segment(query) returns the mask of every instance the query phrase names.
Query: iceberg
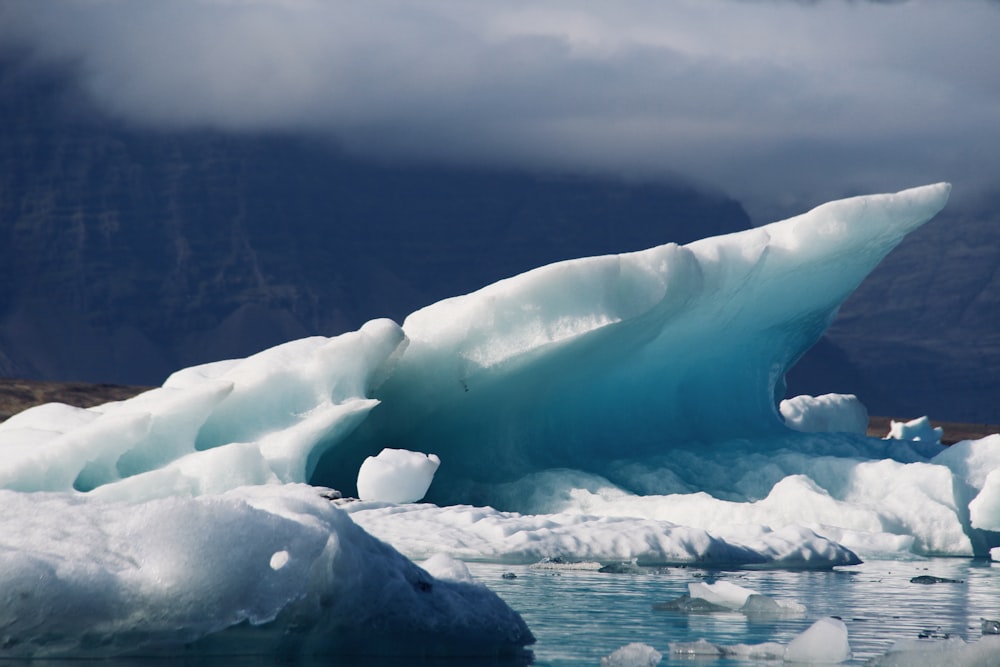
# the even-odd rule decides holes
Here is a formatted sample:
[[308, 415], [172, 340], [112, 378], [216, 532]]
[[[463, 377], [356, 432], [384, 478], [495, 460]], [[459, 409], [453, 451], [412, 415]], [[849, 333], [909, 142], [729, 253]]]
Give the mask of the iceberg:
[[[159, 387], [128, 400], [85, 409], [56, 404], [34, 407], [0, 424], [0, 487], [4, 505], [0, 590], [19, 591], [18, 582], [33, 581], [3, 624], [2, 656], [159, 654], [192, 644], [205, 652], [316, 653], [357, 650], [348, 637], [393, 650], [500, 653], [520, 650], [533, 639], [519, 617], [484, 587], [469, 582], [454, 559], [532, 564], [544, 560], [826, 568], [884, 554], [986, 555], [1000, 544], [1000, 447], [986, 439], [945, 448], [933, 442], [872, 439], [857, 431], [863, 408], [854, 397], [799, 399], [782, 407], [784, 374], [824, 331], [844, 299], [905, 235], [934, 216], [948, 199], [949, 185], [936, 184], [895, 193], [843, 199], [764, 227], [687, 244], [552, 264], [416, 311], [401, 324], [375, 319], [352, 333], [291, 341], [251, 356], [180, 369]], [[75, 610], [91, 599], [98, 621], [84, 626]], [[384, 450], [396, 451], [374, 468], [362, 467]], [[425, 559], [439, 579], [408, 559]]]

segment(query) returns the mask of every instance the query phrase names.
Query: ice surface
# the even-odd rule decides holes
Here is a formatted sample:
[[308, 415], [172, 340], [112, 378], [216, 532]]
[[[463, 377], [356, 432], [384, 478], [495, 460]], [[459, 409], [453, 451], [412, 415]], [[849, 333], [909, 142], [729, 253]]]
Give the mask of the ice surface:
[[314, 478], [335, 488], [350, 489], [360, 462], [386, 444], [414, 450], [431, 449], [448, 464], [438, 472], [430, 501], [450, 504], [469, 500], [466, 482], [491, 484], [513, 480], [537, 470], [559, 467], [602, 473], [613, 460], [643, 458], [663, 453], [676, 443], [774, 435], [785, 430], [776, 406], [783, 393], [783, 373], [820, 337], [842, 301], [907, 233], [933, 216], [946, 202], [950, 187], [940, 184], [894, 194], [855, 198], [826, 204], [798, 217], [749, 230], [680, 246], [669, 244], [640, 252], [560, 262], [496, 283], [471, 294], [441, 301], [409, 315], [402, 325], [409, 343], [393, 372], [371, 396], [382, 402], [359, 426], [326, 453]]
[[[784, 373], [823, 332], [843, 299], [904, 235], [933, 216], [947, 200], [948, 185], [832, 202], [800, 216], [737, 234], [621, 255], [580, 259], [549, 265], [415, 312], [402, 325], [375, 319], [354, 333], [293, 341], [247, 357], [178, 370], [162, 386], [129, 400], [88, 409], [42, 405], [0, 424], [0, 487], [4, 492], [4, 582], [34, 581], [38, 593], [19, 597], [3, 624], [8, 655], [101, 654], [154, 650], [196, 641], [201, 650], [298, 651], [369, 638], [376, 625], [406, 641], [453, 648], [467, 637], [481, 647], [519, 646], [529, 637], [515, 615], [445, 561], [428, 564], [458, 581], [441, 582], [362, 532], [362, 528], [414, 558], [462, 558], [531, 563], [545, 557], [606, 562], [733, 564], [780, 567], [827, 567], [885, 553], [984, 555], [999, 544], [1000, 448], [988, 439], [944, 448], [931, 442], [869, 439], [859, 433], [860, 405], [847, 399], [794, 399], [780, 412]], [[412, 472], [360, 471], [364, 461], [385, 449], [434, 452], [444, 462], [437, 472]], [[338, 502], [341, 512], [300, 484], [327, 484], [349, 495], [375, 481], [374, 501]], [[313, 623], [292, 646], [275, 642], [292, 616]], [[93, 622], [82, 622], [84, 601], [93, 602]], [[429, 504], [406, 503], [423, 495], [432, 474]], [[388, 496], [419, 480], [423, 489]], [[787, 426], [830, 431], [805, 434]]]
[[373, 500], [397, 503], [410, 503], [419, 501], [423, 498], [431, 484], [435, 473], [441, 461], [436, 455], [388, 448], [382, 450], [377, 456], [369, 457], [362, 463], [357, 480], [358, 497], [363, 500]]
[[443, 550], [461, 559], [528, 564], [547, 558], [589, 562], [588, 568], [597, 569], [600, 565], [637, 559], [643, 565], [703, 563], [799, 568], [820, 568], [858, 563], [853, 552], [807, 529], [791, 526], [773, 529], [762, 526], [730, 526], [711, 532], [701, 528], [633, 517], [605, 517], [583, 514], [556, 514], [528, 515], [475, 506], [393, 505], [383, 503], [345, 502], [339, 505], [366, 531], [392, 544], [413, 558], [428, 558]]
[[262, 485], [199, 498], [173, 497], [139, 503], [109, 502], [83, 494], [52, 493], [34, 494], [0, 491], [2, 548], [0, 552], [0, 624], [3, 640], [0, 657], [25, 657], [139, 655], [188, 653], [285, 655], [352, 652], [419, 653], [427, 651], [484, 654], [514, 650], [532, 639], [521, 618], [485, 587], [435, 579], [385, 544], [368, 535], [314, 488], [304, 485]]

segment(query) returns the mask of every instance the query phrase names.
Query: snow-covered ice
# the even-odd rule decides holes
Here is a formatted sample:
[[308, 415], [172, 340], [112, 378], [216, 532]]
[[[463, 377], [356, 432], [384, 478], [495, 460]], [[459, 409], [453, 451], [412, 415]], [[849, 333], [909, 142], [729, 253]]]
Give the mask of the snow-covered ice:
[[[549, 556], [572, 561], [754, 565], [758, 567], [829, 567], [883, 554], [986, 555], [1000, 544], [1000, 448], [990, 439], [946, 447], [927, 441], [865, 438], [861, 403], [848, 397], [784, 398], [783, 373], [818, 339], [846, 297], [900, 240], [943, 208], [948, 184], [831, 202], [800, 216], [736, 234], [620, 255], [556, 263], [424, 308], [403, 321], [374, 320], [352, 333], [292, 341], [254, 355], [180, 370], [159, 387], [128, 400], [87, 409], [45, 404], [0, 423], [0, 487], [4, 496], [2, 570], [6, 585], [31, 578], [38, 592], [18, 598], [0, 655], [101, 655], [173, 648], [194, 641], [205, 650], [222, 651], [237, 645], [260, 652], [338, 651], [349, 636], [371, 639], [374, 626], [450, 650], [517, 648], [531, 639], [523, 622], [484, 588], [464, 580], [454, 558], [530, 563]], [[303, 614], [311, 625], [294, 646], [277, 642], [275, 630]], [[384, 450], [402, 452], [389, 466], [361, 468]], [[361, 501], [322, 499], [316, 487], [332, 487]], [[96, 600], [94, 621], [84, 625], [78, 605]], [[426, 609], [447, 597], [448, 620]], [[411, 558], [432, 559], [421, 570], [393, 549]]]
[[3, 657], [75, 657], [119, 655], [173, 655], [181, 652], [230, 655], [259, 654], [373, 653], [402, 654], [434, 651], [486, 655], [515, 651], [533, 639], [520, 617], [486, 587], [436, 579], [388, 546], [365, 533], [313, 486], [292, 484], [249, 486], [216, 495], [165, 498], [136, 504], [103, 500], [86, 494], [0, 492], [0, 536], [0, 632]]

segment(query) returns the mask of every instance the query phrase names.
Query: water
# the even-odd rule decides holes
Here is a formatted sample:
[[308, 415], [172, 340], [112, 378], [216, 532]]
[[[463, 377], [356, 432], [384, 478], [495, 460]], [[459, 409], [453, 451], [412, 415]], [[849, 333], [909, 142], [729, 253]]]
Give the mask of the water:
[[[692, 665], [691, 660], [667, 655], [669, 643], [705, 639], [718, 645], [753, 644], [771, 641], [785, 644], [822, 616], [839, 616], [847, 624], [853, 656], [848, 665], [858, 665], [887, 651], [897, 639], [917, 639], [921, 633], [956, 636], [973, 643], [981, 638], [981, 618], [1000, 619], [1000, 564], [964, 559], [930, 559], [906, 561], [875, 561], [831, 571], [725, 571], [684, 568], [650, 570], [636, 574], [536, 570], [526, 567], [471, 564], [472, 573], [521, 613], [537, 638], [533, 664], [543, 667], [598, 665], [601, 657], [631, 642], [647, 643], [665, 655], [661, 665]], [[723, 579], [780, 600], [794, 600], [808, 607], [804, 618], [753, 620], [740, 613], [686, 614], [653, 610], [653, 605], [674, 599], [687, 592], [687, 583]], [[910, 579], [926, 575], [958, 580], [963, 583], [917, 584]], [[698, 661], [698, 665], [761, 665], [760, 661], [725, 660]], [[512, 572], [517, 578], [503, 579], [504, 572]]]
[[[661, 666], [757, 666], [780, 663], [729, 659], [689, 659], [669, 655], [669, 643], [705, 639], [717, 645], [786, 643], [822, 616], [840, 616], [847, 625], [854, 658], [847, 665], [861, 665], [871, 658], [884, 654], [897, 639], [917, 639], [921, 633], [957, 637], [973, 643], [981, 639], [981, 618], [1000, 619], [1000, 563], [962, 559], [923, 559], [904, 561], [878, 561], [827, 571], [787, 571], [719, 570], [684, 567], [644, 570], [639, 573], [615, 574], [590, 571], [551, 571], [522, 566], [474, 563], [469, 566], [476, 579], [490, 587], [521, 613], [537, 639], [530, 664], [536, 667], [594, 666], [616, 649], [633, 642], [648, 644], [664, 654]], [[354, 667], [507, 667], [525, 665], [527, 660], [395, 658], [360, 656], [317, 657], [286, 660], [263, 657], [203, 657], [191, 656], [158, 660], [142, 659], [5, 661], [15, 667], [289, 667], [329, 667], [347, 665]], [[780, 600], [793, 600], [808, 607], [804, 617], [753, 619], [737, 612], [688, 614], [653, 610], [653, 605], [670, 601], [687, 592], [687, 583], [723, 579]], [[925, 585], [909, 582], [917, 576], [937, 576], [962, 582]]]

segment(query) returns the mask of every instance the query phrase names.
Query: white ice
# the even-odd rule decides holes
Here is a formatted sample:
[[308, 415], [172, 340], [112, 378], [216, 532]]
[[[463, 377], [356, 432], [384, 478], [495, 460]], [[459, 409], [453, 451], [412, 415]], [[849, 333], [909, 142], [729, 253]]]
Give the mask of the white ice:
[[786, 425], [794, 430], [804, 432], [843, 432], [863, 434], [867, 432], [869, 417], [867, 410], [856, 395], [826, 394], [818, 397], [802, 395], [780, 401], [779, 409]]
[[105, 501], [86, 494], [0, 492], [0, 592], [0, 632], [3, 657], [102, 657], [110, 655], [245, 654], [407, 653], [431, 651], [488, 655], [513, 651], [530, 641], [530, 633], [518, 615], [485, 587], [437, 579], [358, 527], [315, 487], [295, 484], [254, 486], [194, 498], [177, 496], [135, 504]]
[[784, 653], [785, 662], [816, 664], [835, 664], [848, 660], [852, 655], [848, 637], [848, 631], [844, 622], [837, 618], [827, 617], [818, 620], [809, 628], [794, 638], [787, 646]]
[[[882, 554], [985, 555], [996, 546], [1000, 512], [1000, 448], [990, 439], [944, 448], [928, 441], [870, 439], [859, 433], [860, 405], [845, 399], [795, 399], [797, 415], [779, 409], [785, 372], [820, 336], [841, 303], [886, 253], [945, 204], [950, 187], [942, 185], [832, 202], [800, 216], [737, 234], [620, 255], [556, 263], [417, 311], [402, 324], [376, 319], [353, 333], [293, 341], [244, 358], [179, 370], [161, 386], [129, 400], [88, 409], [46, 404], [0, 424], [0, 485], [5, 495], [5, 541], [0, 552], [12, 571], [33, 577], [40, 595], [18, 599], [20, 643], [5, 643], [7, 654], [104, 654], [198, 640], [203, 646], [225, 646], [232, 625], [271, 628], [309, 599], [317, 626], [356, 622], [325, 605], [325, 591], [340, 587], [420, 635], [424, 583], [452, 600], [450, 617], [428, 641], [453, 646], [464, 622], [481, 645], [491, 645], [477, 626], [484, 589], [460, 581], [438, 582], [391, 551], [371, 546], [361, 527], [413, 558], [445, 557], [527, 563], [547, 556], [575, 560], [828, 567]], [[425, 504], [396, 502], [418, 498], [414, 491], [376, 501], [330, 503], [303, 490], [305, 481], [355, 495], [363, 461], [386, 448], [435, 453], [441, 459]], [[526, 641], [518, 618], [495, 608], [493, 643], [509, 646]], [[72, 605], [93, 596], [102, 631], [85, 635]], [[327, 546], [303, 562], [297, 540], [321, 534]], [[184, 581], [206, 582], [219, 595], [196, 601]], [[284, 601], [266, 582], [293, 577], [282, 589], [301, 593]], [[176, 621], [166, 635], [149, 608]], [[123, 612], [133, 614], [127, 642], [120, 633]], [[808, 425], [838, 432], [805, 433], [788, 427]], [[407, 483], [427, 475], [404, 472], [400, 478]], [[287, 541], [272, 541], [270, 525]]]
[[711, 658], [733, 658], [760, 660], [782, 660], [787, 663], [804, 664], [837, 664], [849, 660], [852, 656], [846, 625], [839, 619], [827, 617], [816, 621], [807, 629], [795, 637], [786, 645], [774, 642], [750, 645], [745, 644], [727, 645], [718, 645], [703, 639], [693, 642], [679, 642], [670, 644], [671, 655], [693, 660]]
[[600, 667], [654, 667], [662, 661], [662, 654], [652, 647], [641, 643], [632, 643], [617, 649], [608, 656], [601, 658]]
[[719, 606], [736, 611], [743, 611], [750, 615], [800, 615], [806, 613], [806, 607], [792, 600], [779, 600], [761, 595], [759, 592], [723, 580], [714, 583], [696, 582], [688, 584], [689, 597], [698, 598]]
[[385, 448], [378, 455], [366, 458], [359, 471], [357, 481], [358, 499], [381, 501], [393, 503], [410, 503], [419, 501], [425, 496], [441, 460], [435, 455], [397, 449]]
[[890, 432], [886, 437], [889, 439], [923, 441], [925, 442], [940, 443], [943, 436], [943, 427], [933, 427], [927, 415], [906, 422], [891, 420], [890, 425]]
[[960, 638], [952, 638], [941, 640], [909, 640], [897, 642], [887, 653], [865, 663], [871, 667], [939, 667], [943, 665], [950, 667], [994, 667], [1000, 663], [1000, 636], [984, 636], [977, 641], [968, 643]]

